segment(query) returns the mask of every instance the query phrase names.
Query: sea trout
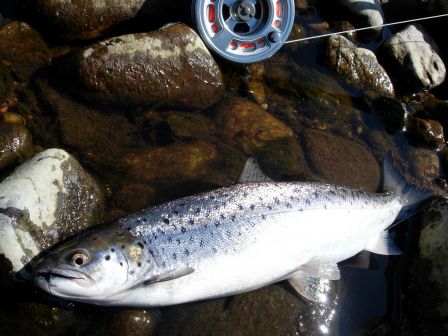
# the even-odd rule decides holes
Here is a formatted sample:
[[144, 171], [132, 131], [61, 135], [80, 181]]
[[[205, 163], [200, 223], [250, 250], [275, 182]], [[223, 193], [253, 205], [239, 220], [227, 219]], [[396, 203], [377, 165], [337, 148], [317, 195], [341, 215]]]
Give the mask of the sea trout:
[[63, 298], [99, 305], [141, 307], [162, 306], [233, 295], [252, 290], [287, 279], [299, 293], [312, 301], [321, 302], [326, 301], [321, 285], [326, 281], [340, 279], [338, 264], [364, 250], [385, 254], [399, 253], [387, 236], [387, 229], [406, 207], [411, 207], [425, 197], [400, 182], [389, 164], [385, 164], [385, 181], [388, 192], [372, 193], [329, 184], [290, 182], [265, 182], [240, 184], [176, 200], [141, 211], [113, 222], [98, 226], [76, 236], [49, 252], [33, 266], [33, 278], [36, 285], [45, 291]]

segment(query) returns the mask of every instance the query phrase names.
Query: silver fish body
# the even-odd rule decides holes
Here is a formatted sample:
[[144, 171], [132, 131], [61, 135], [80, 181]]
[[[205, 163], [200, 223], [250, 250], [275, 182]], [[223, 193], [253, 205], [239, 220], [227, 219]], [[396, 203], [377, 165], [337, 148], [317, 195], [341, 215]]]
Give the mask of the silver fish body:
[[252, 290], [284, 279], [303, 280], [305, 274], [328, 279], [338, 279], [336, 263], [349, 258], [372, 245], [395, 220], [403, 206], [403, 198], [393, 192], [374, 194], [338, 186], [314, 183], [281, 183], [268, 182], [237, 185], [173, 201], [130, 215], [110, 224], [104, 224], [70, 241], [51, 252], [34, 266], [34, 282], [43, 289], [55, 295], [75, 300], [103, 305], [142, 306], [162, 306], [231, 295]]

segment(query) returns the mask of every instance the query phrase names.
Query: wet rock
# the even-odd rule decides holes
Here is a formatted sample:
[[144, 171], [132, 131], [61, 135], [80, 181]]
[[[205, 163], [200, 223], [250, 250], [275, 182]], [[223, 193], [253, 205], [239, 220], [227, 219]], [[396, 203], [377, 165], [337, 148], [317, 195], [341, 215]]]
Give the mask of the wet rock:
[[68, 0], [57, 1], [51, 0], [20, 0], [22, 6], [29, 14], [33, 19], [37, 20], [51, 33], [68, 39], [91, 38], [98, 36], [104, 31], [119, 23], [126, 21], [136, 16], [147, 0], [131, 0], [127, 1], [115, 0], [109, 1], [79, 0], [75, 2]]
[[293, 131], [282, 122], [264, 110], [259, 105], [243, 99], [233, 98], [217, 107], [217, 111], [215, 117], [215, 124], [219, 125], [218, 134], [230, 143], [239, 147], [248, 155], [253, 155], [256, 150], [263, 147], [267, 142], [282, 138], [289, 138], [293, 137]]
[[442, 125], [438, 122], [434, 120], [427, 120], [411, 116], [407, 119], [406, 126], [406, 132], [408, 136], [429, 147], [437, 150], [442, 148], [445, 145], [444, 132]]
[[[164, 309], [161, 313], [163, 317], [155, 331], [155, 335], [181, 335], [185, 336], [194, 335], [198, 336], [243, 335], [270, 335], [274, 336], [295, 335], [301, 335], [306, 336], [337, 333], [337, 318], [335, 311], [337, 304], [337, 299], [327, 306], [306, 302], [298, 297], [282, 285], [272, 285], [253, 292], [241, 294], [231, 298], [212, 300]], [[336, 290], [333, 285], [331, 290]]]
[[9, 70], [5, 65], [0, 62], [0, 106], [12, 95], [13, 89], [13, 79], [11, 74]]
[[103, 197], [100, 189], [93, 178], [86, 173], [76, 160], [64, 151], [56, 149], [49, 149], [38, 154], [20, 166], [0, 184], [0, 254], [4, 254], [12, 263], [14, 271], [18, 271], [41, 251], [81, 229], [100, 222], [102, 218], [103, 205]]
[[264, 85], [263, 81], [264, 73], [264, 65], [262, 62], [258, 62], [247, 66], [248, 74], [246, 78], [245, 83], [247, 87], [248, 92], [254, 100], [254, 101], [265, 109], [269, 108], [266, 101], [266, 94]]
[[[89, 156], [89, 160], [94, 162], [112, 160], [122, 156], [124, 150], [131, 148], [136, 148], [142, 145], [142, 141], [139, 139], [137, 126], [131, 124], [120, 108], [116, 110], [108, 108], [106, 112], [76, 100], [57, 89], [57, 84], [38, 79], [37, 84], [41, 98], [51, 110], [57, 119], [58, 128], [55, 132], [60, 132], [63, 143]], [[43, 132], [48, 130], [48, 125], [39, 125], [38, 131]], [[41, 122], [42, 118], [40, 118], [34, 122]]]
[[431, 202], [430, 206], [423, 211], [422, 220], [423, 224], [418, 241], [418, 249], [417, 254], [413, 259], [408, 270], [402, 278], [405, 282], [401, 298], [403, 309], [402, 335], [443, 335], [448, 333], [448, 326], [446, 322], [448, 315], [448, 270], [446, 261], [448, 257], [448, 198], [440, 198]]
[[404, 128], [408, 113], [406, 108], [404, 104], [399, 100], [393, 97], [385, 96], [372, 92], [367, 92], [363, 97], [366, 102], [370, 108], [371, 112], [379, 116], [384, 123], [387, 130], [392, 132], [397, 130], [401, 130]]
[[110, 329], [110, 335], [115, 336], [143, 336], [141, 335], [149, 336], [153, 335], [154, 330], [157, 322], [157, 318], [155, 314], [149, 311], [126, 310], [122, 310], [115, 313], [112, 318], [112, 322], [109, 327]]
[[169, 107], [192, 110], [208, 108], [219, 100], [223, 86], [220, 70], [199, 36], [190, 28], [182, 24], [170, 24], [154, 32], [121, 36], [99, 42], [81, 50], [67, 58], [59, 64], [61, 75], [66, 76], [68, 70], [68, 75], [78, 86], [73, 88], [83, 97], [108, 104], [133, 105], [156, 105], [164, 108]]
[[188, 113], [188, 114], [180, 112], [168, 112], [166, 115], [165, 121], [173, 137], [174, 138], [180, 140], [190, 140], [209, 139], [212, 135], [213, 126], [209, 120], [201, 114], [197, 113]]
[[177, 182], [197, 180], [204, 176], [207, 172], [210, 164], [217, 160], [218, 154], [215, 148], [211, 145], [203, 141], [196, 141], [198, 142], [176, 144], [160, 147], [137, 153], [127, 154], [122, 161], [129, 167], [132, 178], [142, 181], [151, 182]]
[[301, 11], [305, 11], [308, 9], [309, 3], [308, 5], [308, 0], [294, 0], [296, 10]]
[[255, 155], [263, 171], [270, 177], [278, 181], [289, 180], [293, 181], [310, 179], [310, 173], [305, 158], [305, 153], [294, 137], [290, 137], [288, 138], [280, 138], [266, 143], [264, 147], [260, 148]]
[[27, 24], [20, 22], [13, 22], [0, 28], [0, 41], [2, 41], [0, 45], [0, 62], [7, 64], [19, 80], [24, 81], [28, 81], [35, 71], [44, 67], [50, 64], [50, 55], [49, 50], [45, 42], [40, 35], [40, 34]]
[[327, 132], [309, 129], [304, 134], [304, 138], [305, 150], [311, 169], [326, 182], [356, 188], [361, 188], [367, 191], [374, 192], [378, 191], [380, 184], [380, 171], [378, 163], [368, 149], [357, 142], [351, 141], [345, 139]]
[[115, 203], [118, 208], [122, 209], [126, 213], [130, 213], [146, 208], [155, 203], [155, 190], [150, 186], [146, 184], [142, 183], [125, 183], [119, 191], [115, 193], [114, 198]]
[[374, 53], [368, 49], [358, 48], [353, 43], [343, 36], [339, 35], [334, 35], [328, 39], [326, 55], [331, 68], [348, 83], [358, 88], [374, 90], [385, 95], [394, 96], [394, 89], [391, 80], [383, 68], [379, 63]]
[[34, 152], [31, 133], [25, 126], [20, 124], [9, 123], [2, 121], [4, 122], [0, 122], [0, 169], [23, 162], [31, 156]]
[[430, 36], [425, 32], [421, 26], [415, 25], [409, 25], [404, 29], [388, 38], [381, 47], [381, 53], [384, 60], [384, 65], [393, 78], [404, 90], [417, 91], [424, 89], [430, 89], [439, 85], [444, 81], [446, 74], [446, 69], [444, 64], [437, 52], [438, 48]]
[[448, 2], [445, 0], [432, 0], [426, 1], [422, 0], [423, 3], [428, 2], [428, 8], [431, 14], [434, 15], [439, 15], [443, 14], [448, 13]]
[[[384, 24], [384, 15], [382, 10], [381, 3], [377, 0], [340, 0], [340, 2], [350, 10], [354, 15], [354, 23], [358, 26], [363, 27], [378, 26]], [[368, 35], [364, 34], [364, 36], [372, 38], [380, 37], [383, 29], [382, 27], [378, 27], [367, 31]]]

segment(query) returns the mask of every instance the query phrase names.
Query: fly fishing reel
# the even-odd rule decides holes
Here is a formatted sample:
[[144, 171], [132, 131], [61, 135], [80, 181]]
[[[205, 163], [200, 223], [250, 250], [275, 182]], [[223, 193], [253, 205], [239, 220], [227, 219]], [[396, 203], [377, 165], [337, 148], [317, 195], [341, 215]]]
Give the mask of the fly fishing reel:
[[239, 63], [251, 63], [261, 61], [271, 56], [280, 49], [290, 34], [294, 22], [295, 8], [294, 1], [290, 0], [197, 0], [192, 2], [193, 17], [201, 37], [212, 51], [224, 58]]

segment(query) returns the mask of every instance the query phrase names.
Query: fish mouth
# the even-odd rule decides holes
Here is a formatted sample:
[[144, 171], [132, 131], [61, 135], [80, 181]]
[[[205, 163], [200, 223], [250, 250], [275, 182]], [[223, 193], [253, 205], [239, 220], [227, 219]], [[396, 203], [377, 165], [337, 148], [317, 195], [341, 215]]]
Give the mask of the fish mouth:
[[59, 278], [71, 280], [79, 280], [76, 282], [83, 281], [88, 281], [92, 280], [90, 277], [85, 274], [75, 270], [67, 269], [58, 269], [46, 268], [48, 269], [39, 270], [35, 272], [35, 276], [38, 277], [42, 277], [46, 279], [48, 283], [49, 282], [51, 278]]

